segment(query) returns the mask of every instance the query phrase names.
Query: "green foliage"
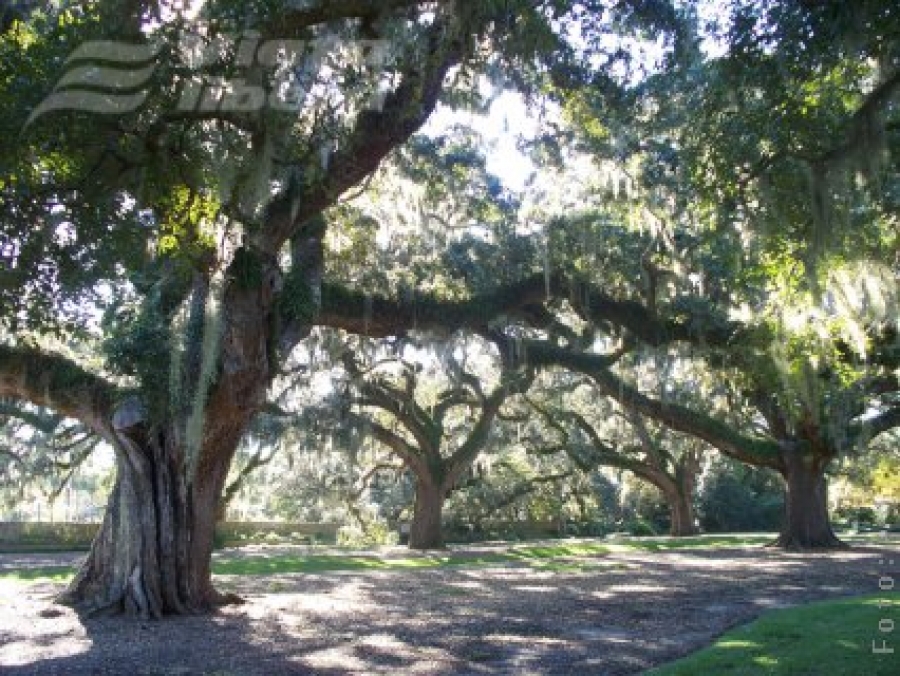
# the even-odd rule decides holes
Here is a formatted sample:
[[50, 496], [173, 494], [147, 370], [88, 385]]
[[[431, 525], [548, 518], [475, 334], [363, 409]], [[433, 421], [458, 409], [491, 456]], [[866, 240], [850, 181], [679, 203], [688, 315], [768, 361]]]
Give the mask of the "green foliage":
[[214, 254], [216, 243], [213, 235], [212, 228], [221, 207], [217, 199], [193, 191], [185, 185], [175, 187], [160, 199], [157, 205], [159, 237], [157, 247], [160, 255], [166, 257], [174, 257], [178, 256], [197, 261]]
[[168, 364], [174, 348], [170, 327], [166, 319], [153, 304], [149, 303], [139, 306], [129, 303], [117, 306], [112, 306], [105, 316], [103, 325], [107, 336], [102, 346], [110, 369], [114, 374], [132, 377], [140, 389], [158, 406], [164, 406], [169, 388], [169, 373]]
[[900, 458], [895, 455], [880, 458], [877, 464], [872, 470], [871, 481], [872, 489], [876, 496], [890, 499], [900, 503]]
[[669, 509], [662, 495], [658, 489], [647, 483], [635, 481], [631, 485], [623, 500], [624, 521], [620, 527], [635, 536], [653, 536], [663, 534], [668, 531], [670, 523]]
[[698, 500], [698, 508], [701, 526], [704, 531], [713, 533], [724, 532], [749, 532], [778, 530], [783, 518], [783, 491], [777, 478], [770, 471], [753, 468], [725, 458], [719, 458], [704, 477]]
[[317, 308], [307, 281], [303, 275], [304, 271], [292, 269], [283, 279], [283, 286], [278, 298], [278, 308], [280, 316], [287, 320], [297, 321], [303, 324], [311, 324], [314, 320]]
[[887, 148], [882, 107], [865, 108], [874, 83], [890, 78], [891, 70], [877, 67], [894, 49], [899, 23], [883, 3], [861, 3], [836, 11], [837, 3], [773, 3], [762, 8], [738, 1], [731, 4], [731, 49], [725, 56], [682, 74], [696, 83], [684, 99], [692, 115], [679, 136], [695, 188], [717, 206], [722, 221], [752, 217], [754, 229], [777, 236], [767, 246], [773, 251], [780, 236], [803, 244], [809, 261], [827, 249], [839, 251], [858, 244], [862, 232], [880, 229], [879, 182], [885, 168], [882, 159]]
[[877, 522], [877, 516], [875, 510], [870, 507], [842, 507], [834, 511], [834, 518], [842, 521], [849, 525], [857, 527], [862, 526], [874, 526]]
[[77, 113], [68, 117], [51, 113], [26, 126], [28, 117], [64, 72], [64, 60], [80, 43], [100, 37], [103, 22], [97, 14], [98, 3], [69, 4], [59, 13], [48, 6], [0, 35], [0, 100], [4, 113], [0, 128], [0, 247], [3, 251], [0, 267], [0, 319], [6, 329], [70, 330], [84, 323], [83, 306], [91, 300], [96, 282], [115, 279], [144, 261], [149, 232], [142, 222], [138, 210], [122, 191], [122, 166], [116, 158], [134, 156], [134, 150], [102, 126], [98, 129], [96, 116]]
[[389, 524], [382, 520], [375, 519], [368, 521], [364, 525], [356, 524], [342, 527], [338, 532], [338, 545], [356, 548], [363, 548], [387, 545], [396, 545], [399, 541], [399, 535], [396, 530], [391, 528]]

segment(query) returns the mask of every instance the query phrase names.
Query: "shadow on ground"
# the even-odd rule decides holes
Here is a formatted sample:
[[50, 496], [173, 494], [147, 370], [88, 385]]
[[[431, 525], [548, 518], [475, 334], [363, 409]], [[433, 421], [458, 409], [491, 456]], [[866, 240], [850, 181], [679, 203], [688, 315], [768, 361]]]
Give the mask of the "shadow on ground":
[[41, 674], [246, 675], [305, 674], [634, 674], [693, 651], [734, 625], [746, 622], [768, 609], [839, 596], [877, 592], [878, 575], [885, 572], [886, 549], [869, 547], [826, 555], [787, 554], [757, 548], [660, 552], [627, 552], [584, 558], [578, 571], [546, 570], [515, 566], [459, 567], [411, 571], [220, 577], [222, 586], [246, 596], [248, 603], [208, 617], [175, 618], [159, 622], [112, 619], [83, 620], [48, 603], [57, 586], [46, 583], [0, 589], [0, 670], [9, 675]]

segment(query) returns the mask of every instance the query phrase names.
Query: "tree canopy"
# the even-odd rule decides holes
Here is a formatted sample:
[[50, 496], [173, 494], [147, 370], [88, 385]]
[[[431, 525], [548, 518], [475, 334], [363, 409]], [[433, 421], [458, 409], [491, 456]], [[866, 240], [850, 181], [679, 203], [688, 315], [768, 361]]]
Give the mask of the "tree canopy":
[[[231, 600], [214, 589], [209, 575], [214, 526], [238, 445], [274, 406], [279, 382], [313, 368], [314, 353], [353, 376], [348, 396], [370, 413], [367, 429], [445, 497], [473, 462], [507, 399], [527, 392], [547, 432], [581, 465], [589, 458], [643, 473], [682, 498], [700, 445], [783, 476], [786, 487], [785, 547], [838, 547], [825, 507], [825, 475], [834, 462], [900, 425], [897, 235], [900, 12], [884, 2], [684, 2], [649, 0], [395, 0], [151, 2], [96, 0], [86, 3], [13, 3], [0, 19], [0, 392], [37, 425], [64, 415], [115, 449], [118, 473], [99, 537], [65, 600], [88, 612], [116, 609], [150, 616], [204, 609]], [[425, 127], [433, 116], [485, 112], [496, 94], [513, 91], [539, 113], [538, 133], [521, 143], [537, 168], [522, 192], [491, 172], [478, 125], [455, 124], [439, 134]], [[493, 387], [447, 359], [452, 378], [430, 411], [422, 405], [419, 377], [403, 353], [447, 344], [461, 335], [495, 358], [502, 376]], [[629, 422], [634, 437], [603, 438], [600, 400]], [[553, 403], [553, 379], [581, 382], [592, 394]], [[444, 428], [457, 406], [474, 414], [469, 436]], [[377, 378], [378, 359], [392, 352], [399, 376]], [[393, 417], [406, 433], [387, 428], [372, 411]]]

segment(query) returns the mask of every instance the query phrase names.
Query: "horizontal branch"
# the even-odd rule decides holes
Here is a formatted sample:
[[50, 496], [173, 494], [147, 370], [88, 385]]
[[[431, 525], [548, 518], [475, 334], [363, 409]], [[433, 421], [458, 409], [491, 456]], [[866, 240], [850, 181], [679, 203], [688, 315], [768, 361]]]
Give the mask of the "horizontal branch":
[[419, 331], [448, 335], [460, 329], [469, 329], [479, 332], [486, 331], [488, 326], [502, 316], [518, 313], [529, 305], [546, 301], [544, 276], [535, 276], [495, 291], [482, 294], [466, 300], [447, 300], [431, 295], [422, 295], [403, 300], [353, 291], [336, 284], [323, 283], [321, 312], [316, 319], [317, 324], [375, 338], [400, 336]]
[[617, 299], [594, 286], [554, 273], [549, 281], [544, 274], [537, 274], [503, 287], [462, 300], [448, 300], [429, 294], [400, 299], [354, 291], [337, 284], [323, 283], [322, 308], [316, 324], [375, 338], [404, 335], [418, 331], [448, 335], [462, 328], [485, 334], [491, 325], [503, 318], [518, 318], [538, 328], [553, 329], [546, 322], [548, 314], [534, 309], [557, 301], [568, 301], [582, 318], [594, 324], [607, 324], [625, 331], [647, 345], [658, 346], [676, 342], [687, 342], [708, 347], [724, 347], [739, 339], [746, 330], [745, 325], [727, 320], [713, 312], [698, 311], [672, 318], [661, 318], [637, 301]]
[[33, 348], [0, 346], [0, 396], [10, 397], [48, 408], [62, 415], [78, 420], [103, 437], [108, 437], [113, 410], [120, 393], [114, 385], [98, 375], [91, 373], [67, 358]]

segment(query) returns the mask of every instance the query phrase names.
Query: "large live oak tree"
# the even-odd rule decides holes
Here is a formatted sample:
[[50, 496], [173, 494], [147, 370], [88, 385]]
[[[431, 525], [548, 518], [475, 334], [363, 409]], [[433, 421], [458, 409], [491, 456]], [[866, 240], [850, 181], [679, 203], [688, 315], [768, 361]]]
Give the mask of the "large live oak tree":
[[[679, 327], [656, 321], [657, 294], [686, 260], [644, 266], [647, 277], [663, 282], [646, 295], [645, 326], [640, 329], [647, 344], [663, 346], [675, 339], [691, 343], [700, 357], [712, 356], [713, 376], [732, 383], [738, 407], [750, 409], [757, 435], [731, 417], [650, 397], [628, 379], [588, 355], [535, 346], [532, 355], [591, 376], [596, 385], [622, 405], [703, 440], [740, 461], [777, 470], [786, 482], [786, 516], [779, 544], [801, 548], [840, 546], [828, 522], [825, 473], [839, 455], [851, 453], [897, 423], [897, 253], [896, 202], [898, 131], [896, 102], [900, 93], [898, 14], [886, 3], [792, 2], [758, 4], [737, 0], [721, 4], [717, 33], [719, 54], [706, 55], [701, 39], [682, 43], [688, 48], [674, 55], [680, 65], [629, 87], [605, 79], [599, 87], [571, 88], [560, 93], [571, 134], [583, 152], [630, 168], [634, 191], [648, 196], [645, 212], [676, 259], [695, 248], [707, 262], [694, 268], [697, 283], [707, 289], [704, 300], [668, 306], [685, 319]], [[710, 332], [704, 305], [745, 317], [743, 324], [719, 320]], [[840, 276], [850, 276], [849, 299], [834, 282]], [[708, 256], [714, 247], [732, 256]], [[855, 339], [840, 326], [855, 325]]]
[[[86, 612], [121, 611], [152, 617], [204, 609], [229, 600], [216, 592], [209, 577], [214, 524], [229, 465], [245, 429], [266, 400], [267, 388], [294, 345], [308, 333], [319, 309], [323, 227], [318, 216], [378, 167], [382, 160], [421, 126], [436, 106], [453, 69], [490, 54], [515, 56], [519, 29], [526, 23], [533, 34], [554, 35], [546, 25], [553, 13], [539, 3], [365, 2], [345, 1], [246, 7], [240, 3], [207, 3], [209, 39], [255, 28], [262, 39], [313, 39], [335, 35], [346, 43], [383, 36], [393, 51], [376, 74], [359, 67], [342, 81], [325, 82], [321, 98], [296, 111], [171, 110], [180, 91], [155, 81], [146, 107], [122, 119], [74, 113], [76, 124], [60, 124], [60, 115], [41, 118], [25, 131], [20, 148], [9, 134], [4, 141], [3, 300], [6, 327], [22, 333], [72, 328], [65, 301], [82, 298], [100, 282], [130, 273], [132, 286], [120, 289], [107, 319], [109, 366], [103, 375], [21, 340], [0, 348], [0, 395], [25, 400], [79, 420], [116, 450], [117, 476], [101, 530], [84, 565], [61, 598]], [[8, 124], [23, 124], [28, 111], [52, 85], [53, 68], [40, 69], [42, 57], [53, 63], [53, 49], [74, 49], [83, 40], [104, 38], [134, 43], [176, 35], [184, 20], [161, 13], [158, 2], [102, 3], [4, 26], [4, 66], [19, 69], [32, 58], [20, 79], [45, 77], [20, 101]], [[159, 56], [160, 80], [170, 71], [179, 83], [192, 75], [176, 49]], [[271, 73], [250, 70], [247, 78], [268, 86]], [[370, 77], [361, 94], [353, 77]], [[497, 25], [517, 27], [501, 35]], [[53, 45], [40, 40], [66, 36]]]
[[[694, 436], [732, 458], [754, 466], [775, 469], [785, 480], [785, 516], [778, 544], [787, 548], [814, 549], [842, 546], [832, 530], [828, 513], [826, 472], [838, 457], [862, 448], [873, 438], [900, 425], [900, 407], [895, 403], [900, 384], [891, 371], [896, 358], [889, 359], [887, 370], [883, 375], [869, 373], [842, 387], [833, 382], [833, 374], [825, 367], [810, 376], [818, 381], [813, 397], [800, 396], [779, 384], [772, 364], [764, 357], [745, 360], [743, 373], [723, 372], [746, 388], [737, 394], [764, 422], [761, 433], [751, 433], [734, 420], [673, 401], [662, 400], [641, 392], [633, 383], [610, 368], [606, 359], [592, 354], [576, 352], [536, 342], [527, 347], [532, 362], [556, 365], [588, 376], [598, 390], [632, 412], [655, 420], [676, 431]], [[746, 348], [738, 343], [731, 348], [733, 353], [740, 353]]]

